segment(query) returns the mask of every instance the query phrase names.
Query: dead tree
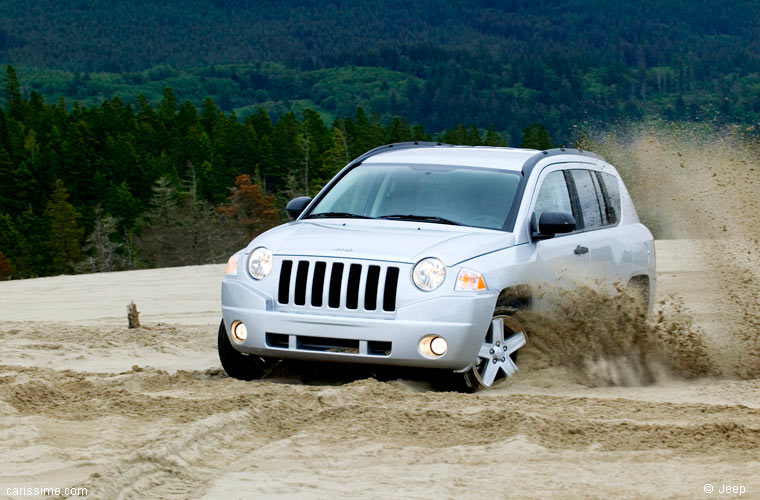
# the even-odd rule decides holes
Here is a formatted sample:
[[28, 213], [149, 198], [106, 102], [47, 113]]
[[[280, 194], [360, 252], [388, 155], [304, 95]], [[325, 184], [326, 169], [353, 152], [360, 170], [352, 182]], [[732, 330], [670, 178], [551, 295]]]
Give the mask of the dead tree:
[[133, 300], [127, 307], [128, 328], [131, 329], [140, 327], [139, 318], [139, 313], [136, 306]]

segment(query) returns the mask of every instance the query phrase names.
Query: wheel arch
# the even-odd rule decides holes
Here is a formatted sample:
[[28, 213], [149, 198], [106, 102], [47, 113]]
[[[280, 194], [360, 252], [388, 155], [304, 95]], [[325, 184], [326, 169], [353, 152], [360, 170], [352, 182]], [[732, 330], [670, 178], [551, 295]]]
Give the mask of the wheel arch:
[[508, 307], [523, 310], [530, 310], [533, 306], [533, 296], [531, 287], [527, 284], [515, 284], [502, 289], [497, 299], [496, 306], [499, 307]]
[[645, 274], [639, 274], [631, 277], [627, 283], [627, 289], [631, 290], [634, 293], [639, 294], [644, 304], [646, 304], [648, 308], [651, 308], [652, 302], [652, 284], [649, 275]]

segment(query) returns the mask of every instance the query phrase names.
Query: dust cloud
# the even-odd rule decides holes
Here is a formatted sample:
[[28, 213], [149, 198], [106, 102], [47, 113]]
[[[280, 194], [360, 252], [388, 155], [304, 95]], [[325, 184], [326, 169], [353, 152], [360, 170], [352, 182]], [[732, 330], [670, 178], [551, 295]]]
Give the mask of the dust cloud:
[[649, 316], [646, 308], [637, 297], [622, 288], [613, 294], [587, 285], [571, 289], [553, 289], [544, 300], [551, 303], [552, 314], [521, 313], [519, 318], [529, 333], [530, 342], [519, 354], [520, 370], [537, 370], [559, 366], [567, 368], [575, 382], [590, 386], [616, 385], [621, 386], [645, 385], [677, 378], [691, 378], [717, 375], [709, 361], [708, 349], [703, 339], [703, 332], [696, 327], [680, 301], [675, 298], [665, 299], [658, 304], [654, 314]]
[[[637, 126], [600, 134], [583, 135], [577, 146], [600, 153], [619, 170], [635, 202], [642, 222], [661, 240], [679, 240], [678, 277], [664, 272], [658, 262], [660, 297], [649, 319], [622, 288], [621, 295], [608, 294], [583, 287], [579, 291], [555, 290], [550, 294], [555, 307], [552, 316], [523, 315], [533, 342], [521, 353], [530, 366], [564, 366], [572, 368], [581, 382], [592, 385], [630, 385], [647, 384], [668, 378], [721, 377], [749, 379], [760, 377], [760, 297], [758, 285], [758, 255], [760, 184], [756, 181], [760, 164], [760, 142], [749, 137], [752, 130], [727, 129], [717, 132], [693, 125], [661, 125]], [[659, 247], [670, 243], [659, 240]]]

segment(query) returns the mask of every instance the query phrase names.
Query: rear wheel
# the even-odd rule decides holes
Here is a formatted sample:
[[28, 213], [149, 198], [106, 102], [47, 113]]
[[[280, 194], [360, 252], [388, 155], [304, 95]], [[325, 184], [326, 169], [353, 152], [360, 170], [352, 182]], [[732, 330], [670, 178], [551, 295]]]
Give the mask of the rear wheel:
[[267, 359], [256, 355], [245, 354], [238, 351], [233, 347], [229, 339], [224, 322], [225, 321], [221, 321], [218, 334], [218, 350], [220, 361], [224, 370], [229, 377], [248, 381], [261, 378], [264, 374], [270, 363]]
[[464, 373], [464, 384], [467, 392], [474, 392], [480, 388], [488, 389], [500, 386], [518, 370], [516, 363], [517, 351], [526, 344], [526, 336], [523, 326], [514, 316], [517, 312], [515, 308], [503, 307], [497, 307], [493, 315], [491, 323], [479, 350], [477, 359], [471, 369]]

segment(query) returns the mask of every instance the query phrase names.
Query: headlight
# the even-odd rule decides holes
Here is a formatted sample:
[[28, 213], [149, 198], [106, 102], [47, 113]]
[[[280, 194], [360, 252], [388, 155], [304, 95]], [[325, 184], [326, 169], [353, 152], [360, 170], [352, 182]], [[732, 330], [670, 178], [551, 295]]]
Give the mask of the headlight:
[[418, 288], [424, 291], [431, 291], [436, 289], [444, 282], [446, 273], [445, 266], [438, 258], [425, 258], [415, 265], [412, 275], [413, 281]]
[[250, 254], [248, 262], [248, 267], [250, 275], [255, 279], [259, 280], [265, 278], [271, 271], [273, 264], [273, 257], [270, 251], [264, 247], [257, 247]]
[[481, 273], [466, 269], [461, 269], [458, 275], [455, 287], [455, 291], [475, 291], [488, 289]]

